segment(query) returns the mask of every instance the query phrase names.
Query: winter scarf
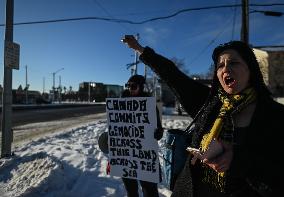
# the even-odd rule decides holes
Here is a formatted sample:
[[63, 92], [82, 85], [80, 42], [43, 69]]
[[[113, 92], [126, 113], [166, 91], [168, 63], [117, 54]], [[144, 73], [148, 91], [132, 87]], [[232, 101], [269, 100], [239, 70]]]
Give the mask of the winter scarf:
[[[205, 134], [202, 139], [200, 144], [200, 148], [203, 152], [207, 151], [210, 144], [213, 139], [221, 139], [228, 143], [233, 143], [233, 135], [234, 127], [233, 122], [232, 115], [239, 112], [250, 104], [256, 100], [256, 91], [252, 88], [248, 88], [239, 94], [235, 95], [230, 95], [226, 94], [223, 90], [219, 90], [218, 93], [219, 98], [222, 103], [219, 113], [209, 133]], [[205, 164], [202, 164], [204, 171], [203, 181], [214, 185], [219, 191], [224, 191], [225, 181], [225, 173], [218, 173], [216, 172]]]

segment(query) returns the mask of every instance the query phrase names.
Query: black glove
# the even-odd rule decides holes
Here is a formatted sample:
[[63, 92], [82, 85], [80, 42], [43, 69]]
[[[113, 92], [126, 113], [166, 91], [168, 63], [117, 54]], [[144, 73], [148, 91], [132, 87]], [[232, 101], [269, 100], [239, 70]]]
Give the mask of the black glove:
[[159, 128], [155, 129], [154, 133], [154, 137], [156, 140], [160, 140], [163, 136], [163, 128]]

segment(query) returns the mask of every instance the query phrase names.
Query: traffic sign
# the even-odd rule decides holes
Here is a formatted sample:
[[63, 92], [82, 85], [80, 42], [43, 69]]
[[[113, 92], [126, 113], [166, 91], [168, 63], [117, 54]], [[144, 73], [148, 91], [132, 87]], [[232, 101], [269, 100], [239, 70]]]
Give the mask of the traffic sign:
[[5, 66], [11, 68], [11, 69], [15, 69], [19, 70], [19, 61], [20, 49], [20, 45], [16, 43], [7, 41], [5, 41], [4, 58]]

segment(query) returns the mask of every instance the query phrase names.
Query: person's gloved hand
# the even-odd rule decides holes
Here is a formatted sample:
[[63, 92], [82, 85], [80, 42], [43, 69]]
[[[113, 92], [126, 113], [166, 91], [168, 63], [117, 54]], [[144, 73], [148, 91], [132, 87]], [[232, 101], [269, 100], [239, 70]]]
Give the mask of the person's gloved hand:
[[121, 41], [126, 44], [128, 45], [128, 47], [133, 49], [139, 52], [140, 53], [142, 53], [144, 49], [145, 48], [141, 46], [137, 40], [133, 35], [125, 35], [124, 38], [123, 37]]
[[163, 128], [159, 128], [155, 129], [154, 133], [154, 137], [156, 140], [160, 140], [163, 136]]

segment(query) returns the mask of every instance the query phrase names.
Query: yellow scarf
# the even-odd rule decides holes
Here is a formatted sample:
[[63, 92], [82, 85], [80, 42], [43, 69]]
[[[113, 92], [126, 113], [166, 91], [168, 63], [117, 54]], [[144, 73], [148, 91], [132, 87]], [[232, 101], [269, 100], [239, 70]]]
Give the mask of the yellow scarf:
[[[218, 95], [221, 102], [222, 102], [222, 106], [216, 119], [209, 133], [205, 134], [202, 139], [200, 145], [200, 149], [204, 152], [208, 149], [209, 145], [213, 139], [217, 139], [225, 133], [224, 124], [225, 123], [224, 119], [228, 118], [233, 113], [238, 113], [248, 105], [256, 100], [256, 92], [253, 88], [249, 88], [245, 90], [240, 94], [236, 95], [227, 95], [224, 91], [220, 90]], [[224, 178], [225, 174], [223, 173], [217, 173], [217, 180], [212, 180], [213, 176], [212, 177], [213, 174], [209, 172], [205, 172], [205, 177], [204, 177], [206, 182], [212, 182], [210, 183], [217, 181], [217, 183], [212, 183], [217, 186], [221, 191], [224, 191]], [[205, 171], [209, 170], [210, 171], [214, 171], [206, 165], [207, 166], [203, 166], [207, 169]], [[233, 131], [233, 128], [229, 129]], [[230, 122], [232, 121], [228, 121], [226, 122]]]

